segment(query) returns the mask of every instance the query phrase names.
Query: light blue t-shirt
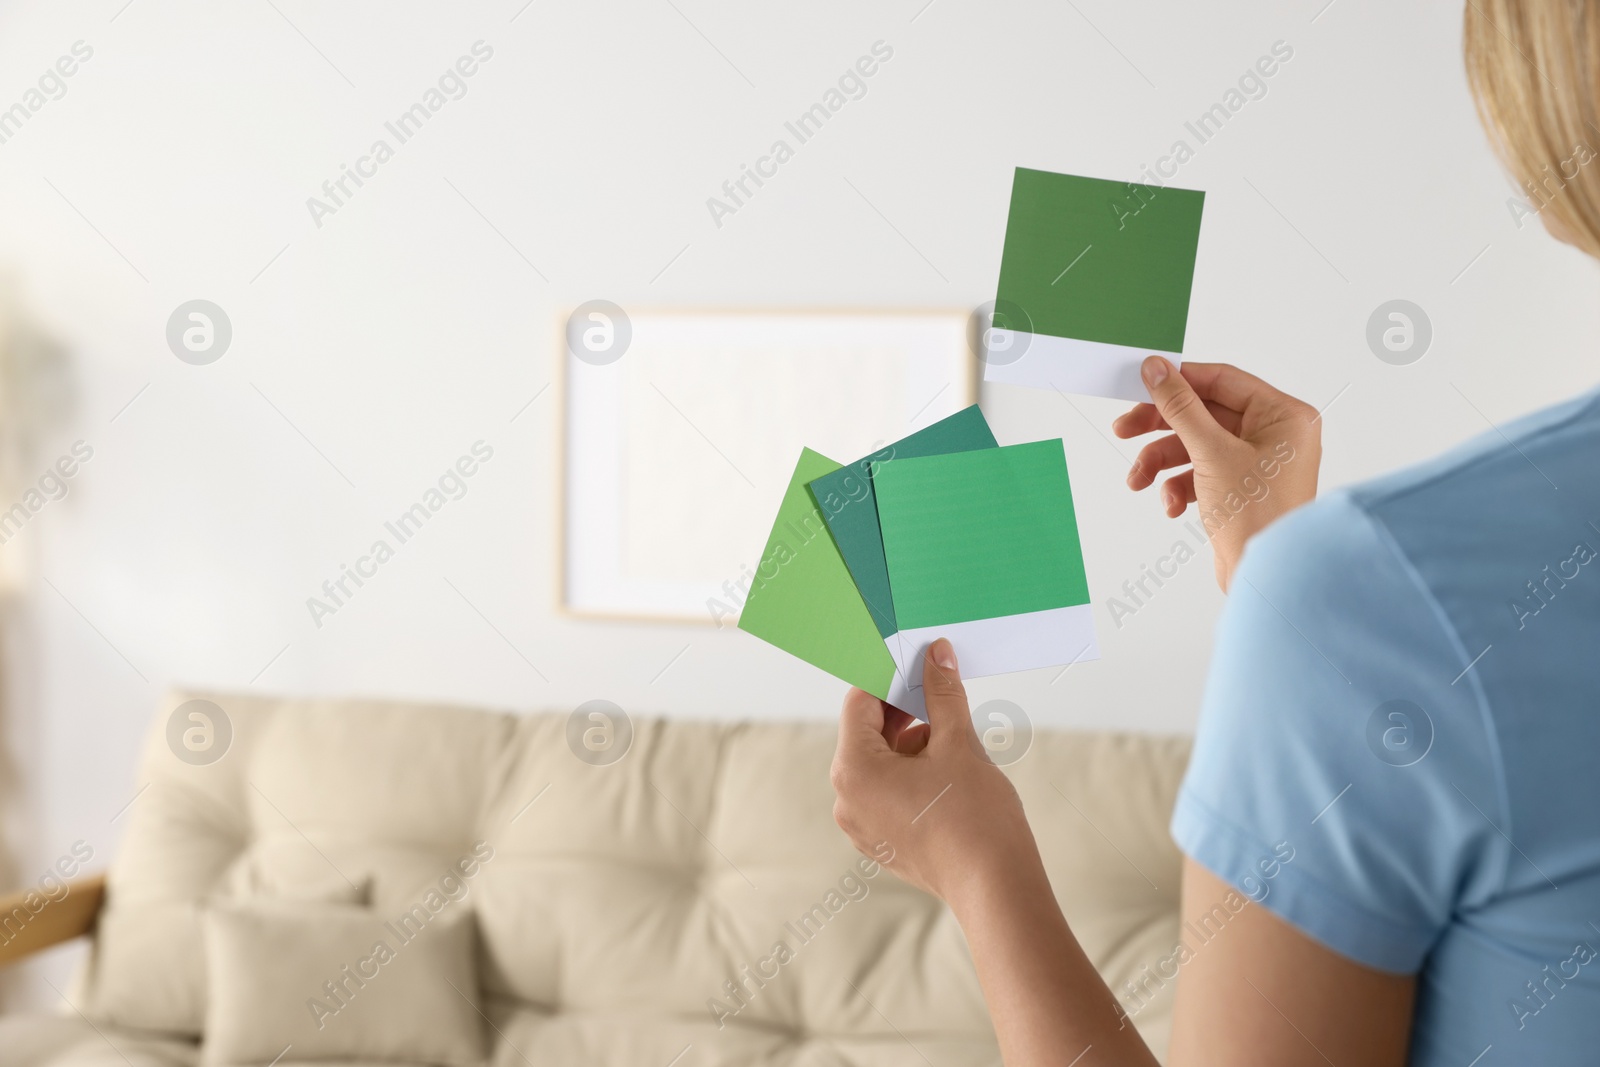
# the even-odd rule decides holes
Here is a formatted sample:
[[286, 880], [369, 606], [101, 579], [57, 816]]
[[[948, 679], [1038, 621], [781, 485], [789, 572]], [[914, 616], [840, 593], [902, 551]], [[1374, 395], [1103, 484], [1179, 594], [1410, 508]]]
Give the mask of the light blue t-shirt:
[[1186, 854], [1317, 941], [1371, 968], [1419, 976], [1411, 1065], [1600, 1064], [1600, 394], [1592, 393], [1487, 435], [1433, 462], [1301, 508], [1252, 541], [1236, 574], [1219, 631], [1192, 761], [1173, 817], [1172, 834]]

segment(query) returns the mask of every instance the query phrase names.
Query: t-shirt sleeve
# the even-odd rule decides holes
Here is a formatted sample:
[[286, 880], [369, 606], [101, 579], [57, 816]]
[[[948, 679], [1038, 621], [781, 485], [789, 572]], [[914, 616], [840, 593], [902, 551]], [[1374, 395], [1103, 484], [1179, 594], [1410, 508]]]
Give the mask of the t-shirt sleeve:
[[1312, 938], [1354, 961], [1389, 972], [1414, 974], [1457, 908], [1493, 894], [1505, 874], [1504, 789], [1491, 728], [1468, 667], [1471, 660], [1431, 594], [1384, 527], [1346, 494], [1334, 494], [1289, 515], [1251, 542], [1233, 582], [1218, 634], [1191, 761], [1174, 812], [1171, 834], [1187, 856]]

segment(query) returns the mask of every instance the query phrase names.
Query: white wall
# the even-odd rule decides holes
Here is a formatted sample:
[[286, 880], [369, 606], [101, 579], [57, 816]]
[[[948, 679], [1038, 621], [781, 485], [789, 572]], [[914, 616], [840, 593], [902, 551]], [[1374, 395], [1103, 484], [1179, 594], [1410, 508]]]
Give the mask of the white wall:
[[[597, 296], [629, 304], [970, 307], [993, 296], [1012, 168], [1020, 165], [1134, 179], [1279, 39], [1295, 54], [1175, 179], [1209, 194], [1187, 354], [1241, 363], [1319, 405], [1340, 396], [1327, 416], [1325, 485], [1342, 485], [1406, 463], [1591, 383], [1589, 268], [1506, 210], [1511, 189], [1484, 148], [1460, 74], [1460, 5], [1264, 0], [1209, 6], [1179, 0], [973, 3], [954, 0], [753, 5], [714, 0], [419, 4], [40, 0], [0, 5], [0, 107], [81, 39], [94, 55], [0, 152], [0, 259], [74, 356], [80, 407], [40, 450], [39, 469], [80, 437], [95, 449], [65, 500], [48, 506], [4, 552], [28, 554], [37, 573], [10, 638], [13, 753], [24, 775], [25, 873], [85, 838], [109, 856], [118, 835], [112, 817], [135, 793], [134, 750], [165, 685], [181, 683], [276, 692], [365, 693], [561, 711], [602, 696], [640, 714], [831, 717], [843, 687], [737, 631], [572, 622], [554, 614], [556, 389], [510, 420], [553, 377], [557, 310]], [[1011, 698], [1043, 723], [1169, 731], [1191, 728], [1220, 597], [1199, 560], [1119, 631], [1101, 606], [1103, 662], [974, 683], [975, 696]], [[1167, 549], [1175, 535], [1155, 502], [1123, 488], [1133, 449], [1106, 437], [1118, 403], [993, 387], [982, 402], [1003, 441], [1065, 437], [1097, 600]], [[496, 458], [448, 510], [319, 632], [303, 601], [477, 438], [493, 443]], [[895, 49], [862, 100], [852, 102], [736, 216], [714, 226], [705, 200], [879, 39]], [[430, 124], [319, 230], [305, 200], [480, 38], [495, 54]], [[1433, 318], [1433, 351], [1411, 368], [1380, 364], [1363, 341], [1370, 311], [1395, 296], [1417, 301]], [[231, 351], [208, 368], [179, 363], [163, 342], [168, 313], [194, 296], [222, 304], [236, 331]], [[445, 582], [448, 578], [550, 679], [547, 685]]]

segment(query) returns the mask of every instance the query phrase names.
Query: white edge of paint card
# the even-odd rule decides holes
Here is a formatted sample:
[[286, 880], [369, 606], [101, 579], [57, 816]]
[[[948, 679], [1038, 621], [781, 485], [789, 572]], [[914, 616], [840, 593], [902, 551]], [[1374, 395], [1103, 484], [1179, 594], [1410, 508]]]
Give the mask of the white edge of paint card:
[[924, 722], [928, 721], [924, 697], [924, 690], [920, 685], [914, 688], [907, 683], [905, 674], [897, 668], [891, 686], [887, 703], [903, 711]]
[[1053, 389], [1072, 394], [1091, 395], [1138, 402], [1150, 402], [1150, 396], [1139, 373], [1144, 359], [1158, 353], [1181, 367], [1181, 354], [993, 327], [985, 333], [984, 381]]
[[891, 699], [889, 703], [925, 720], [926, 715], [922, 692], [922, 675], [927, 648], [940, 636], [950, 640], [955, 650], [963, 680], [1099, 659], [1099, 653], [1091, 603], [1006, 616], [902, 630], [884, 640], [897, 667], [891, 695], [914, 701], [915, 709]]

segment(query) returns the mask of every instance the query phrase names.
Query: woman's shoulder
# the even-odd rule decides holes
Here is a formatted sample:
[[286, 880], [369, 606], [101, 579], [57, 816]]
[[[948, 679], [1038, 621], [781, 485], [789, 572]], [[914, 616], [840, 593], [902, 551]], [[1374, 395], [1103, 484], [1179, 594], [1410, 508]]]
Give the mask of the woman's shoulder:
[[[1470, 586], [1494, 590], [1496, 600], [1508, 580], [1527, 566], [1523, 553], [1570, 548], [1581, 535], [1600, 547], [1600, 507], [1600, 390], [1494, 428], [1427, 461], [1324, 496], [1284, 517], [1250, 542], [1240, 573], [1246, 580], [1281, 587], [1307, 597], [1350, 589], [1352, 573], [1376, 576], [1399, 594], [1413, 594], [1418, 583], [1437, 594], [1462, 593]], [[1374, 592], [1372, 581], [1362, 581], [1367, 594]], [[1509, 589], [1520, 589], [1525, 579], [1516, 579]]]
[[[1252, 540], [1236, 573], [1216, 640], [1193, 756], [1172, 829], [1184, 851], [1237, 885], [1263, 846], [1287, 840], [1299, 851], [1265, 905], [1343, 954], [1380, 969], [1414, 972], [1462, 912], [1473, 912], [1481, 932], [1494, 907], [1506, 902], [1504, 940], [1519, 947], [1529, 940], [1528, 908], [1550, 909], [1547, 885], [1596, 884], [1592, 845], [1600, 820], [1600, 790], [1588, 764], [1600, 740], [1592, 699], [1600, 684], [1600, 485], [1600, 405], [1592, 395], [1514, 422], [1424, 464], [1355, 488], [1333, 492], [1288, 515]], [[1512, 819], [1517, 811], [1548, 814], [1531, 835]]]
[[1437, 507], [1441, 504], [1477, 497], [1487, 488], [1540, 498], [1561, 484], [1547, 468], [1563, 473], [1595, 469], [1595, 449], [1600, 446], [1600, 388], [1488, 429], [1430, 459], [1371, 480], [1353, 489], [1350, 494], [1362, 507], [1374, 512], [1404, 511], [1409, 506]]

